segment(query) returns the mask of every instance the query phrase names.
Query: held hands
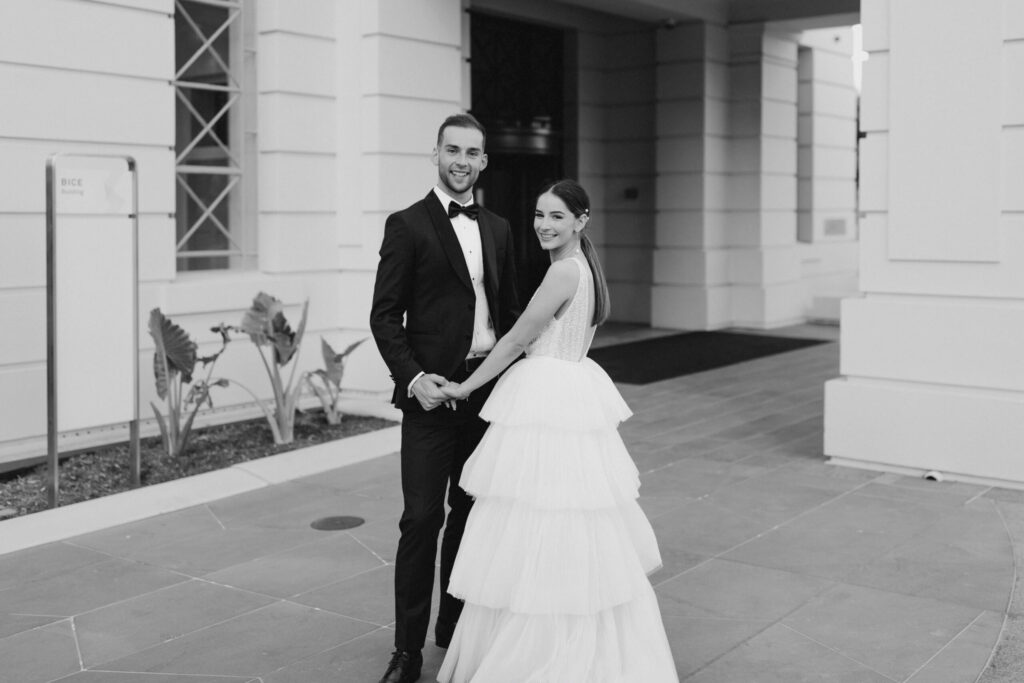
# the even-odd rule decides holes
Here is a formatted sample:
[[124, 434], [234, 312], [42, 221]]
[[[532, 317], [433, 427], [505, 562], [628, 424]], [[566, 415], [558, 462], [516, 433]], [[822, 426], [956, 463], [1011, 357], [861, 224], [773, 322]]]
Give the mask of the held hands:
[[411, 390], [413, 394], [425, 411], [430, 411], [442, 404], [449, 401], [449, 397], [440, 389], [448, 384], [446, 379], [436, 374], [424, 374], [412, 385]]
[[412, 392], [426, 412], [430, 411], [445, 403], [452, 410], [456, 410], [456, 401], [467, 399], [471, 392], [465, 390], [458, 382], [449, 382], [442, 376], [435, 374], [424, 374], [412, 386]]
[[452, 400], [451, 404], [454, 409], [454, 401], [463, 400], [467, 399], [471, 392], [463, 388], [461, 384], [457, 382], [449, 382], [440, 389], [447, 398]]

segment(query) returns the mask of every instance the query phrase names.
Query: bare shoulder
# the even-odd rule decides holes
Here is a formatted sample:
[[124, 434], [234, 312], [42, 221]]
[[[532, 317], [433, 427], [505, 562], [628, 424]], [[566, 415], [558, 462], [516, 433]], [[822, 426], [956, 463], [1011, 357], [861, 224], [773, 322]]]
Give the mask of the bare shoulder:
[[578, 284], [580, 277], [580, 270], [577, 264], [574, 263], [572, 258], [568, 258], [553, 262], [546, 273], [542, 286], [546, 284], [553, 289], [570, 293], [574, 292]]

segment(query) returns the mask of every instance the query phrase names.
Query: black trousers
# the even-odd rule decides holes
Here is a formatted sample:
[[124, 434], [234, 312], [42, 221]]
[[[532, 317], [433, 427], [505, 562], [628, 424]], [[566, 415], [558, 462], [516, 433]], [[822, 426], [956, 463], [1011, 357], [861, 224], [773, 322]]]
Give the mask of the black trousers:
[[[449, 579], [473, 499], [458, 486], [464, 464], [486, 431], [487, 425], [478, 414], [492, 387], [492, 383], [474, 392], [468, 400], [459, 402], [455, 411], [443, 405], [429, 412], [405, 411], [403, 416], [401, 450], [401, 472], [404, 508], [399, 524], [401, 533], [396, 558], [395, 590], [396, 626], [395, 647], [399, 650], [416, 651], [423, 648], [428, 630], [439, 532], [444, 525], [440, 562], [440, 599], [438, 620], [454, 625], [462, 611], [462, 602], [447, 593]], [[451, 381], [460, 381], [468, 377], [470, 367], [461, 367]], [[445, 521], [444, 501], [446, 492], [450, 510]]]

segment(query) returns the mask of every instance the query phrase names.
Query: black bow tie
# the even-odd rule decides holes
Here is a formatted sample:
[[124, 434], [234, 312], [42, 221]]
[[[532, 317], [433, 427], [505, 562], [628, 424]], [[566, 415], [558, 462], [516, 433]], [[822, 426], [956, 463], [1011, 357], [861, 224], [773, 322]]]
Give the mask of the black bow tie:
[[474, 204], [463, 206], [454, 201], [451, 201], [448, 206], [448, 214], [449, 218], [453, 218], [460, 214], [464, 214], [469, 218], [476, 221], [479, 213], [479, 207]]

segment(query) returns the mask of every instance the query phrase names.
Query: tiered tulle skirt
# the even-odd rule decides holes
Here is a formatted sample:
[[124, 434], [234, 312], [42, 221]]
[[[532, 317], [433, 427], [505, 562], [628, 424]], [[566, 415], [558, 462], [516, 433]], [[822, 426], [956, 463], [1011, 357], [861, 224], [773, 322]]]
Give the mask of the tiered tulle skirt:
[[437, 680], [443, 683], [674, 683], [678, 681], [655, 595], [646, 575], [662, 565], [657, 543], [649, 523], [636, 501], [639, 487], [638, 473], [617, 432], [617, 424], [632, 414], [605, 372], [588, 358], [579, 363], [534, 356], [517, 363], [499, 381], [480, 414], [491, 425], [463, 471], [461, 486], [475, 498], [448, 589], [466, 603]]

